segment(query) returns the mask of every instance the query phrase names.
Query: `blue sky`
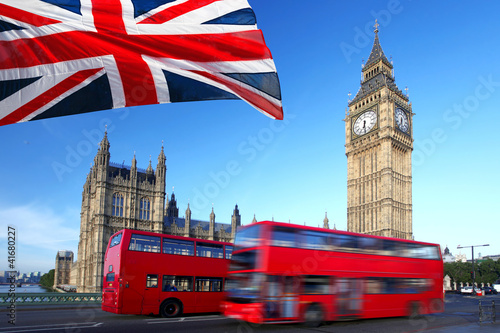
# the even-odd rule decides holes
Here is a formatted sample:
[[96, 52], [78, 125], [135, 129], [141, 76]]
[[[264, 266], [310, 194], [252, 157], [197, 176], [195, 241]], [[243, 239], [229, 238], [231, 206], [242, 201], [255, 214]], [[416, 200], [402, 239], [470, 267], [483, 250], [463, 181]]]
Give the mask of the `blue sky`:
[[[498, 172], [500, 166], [498, 128], [500, 92], [499, 40], [500, 22], [497, 17], [500, 7], [496, 2], [416, 1], [319, 1], [249, 0], [275, 61], [281, 84], [285, 117], [283, 121], [271, 120], [242, 101], [195, 102], [127, 108], [11, 125], [0, 127], [0, 222], [0, 258], [5, 258], [7, 224], [17, 229], [17, 268], [22, 271], [47, 271], [53, 267], [57, 250], [71, 250], [77, 253], [82, 188], [107, 123], [112, 162], [129, 164], [135, 152], [139, 167], [147, 168], [150, 157], [154, 168], [163, 142], [167, 159], [167, 190], [170, 194], [174, 185], [180, 215], [184, 215], [189, 200], [193, 218], [208, 220], [213, 202], [217, 222], [229, 222], [235, 203], [239, 205], [243, 224], [249, 223], [255, 214], [258, 220], [272, 220], [320, 226], [327, 211], [331, 226], [345, 230], [347, 201], [344, 115], [350, 91], [354, 96], [360, 86], [361, 63], [368, 58], [372, 47], [374, 19], [378, 17], [380, 42], [386, 55], [394, 61], [396, 84], [403, 90], [408, 87], [414, 113], [413, 192], [413, 231], [416, 240], [438, 243], [457, 254], [457, 245], [491, 244], [474, 252], [484, 254], [500, 254], [498, 239], [499, 216], [497, 212], [500, 182]], [[471, 257], [469, 249], [461, 251]]]

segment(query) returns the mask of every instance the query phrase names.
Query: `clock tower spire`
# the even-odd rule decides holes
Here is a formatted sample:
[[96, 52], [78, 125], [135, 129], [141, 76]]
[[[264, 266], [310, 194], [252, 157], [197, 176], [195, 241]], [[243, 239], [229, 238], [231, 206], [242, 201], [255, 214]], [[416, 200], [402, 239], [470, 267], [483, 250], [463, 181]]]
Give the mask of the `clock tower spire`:
[[345, 118], [346, 140], [346, 152], [348, 167], [347, 215], [348, 231], [384, 236], [412, 239], [412, 182], [411, 157], [413, 145], [412, 109], [408, 97], [396, 86], [392, 62], [387, 59], [380, 44], [378, 33], [379, 24], [375, 22], [374, 30], [375, 34], [373, 46], [369, 57], [362, 69], [361, 86], [354, 98], [348, 104], [348, 112]]

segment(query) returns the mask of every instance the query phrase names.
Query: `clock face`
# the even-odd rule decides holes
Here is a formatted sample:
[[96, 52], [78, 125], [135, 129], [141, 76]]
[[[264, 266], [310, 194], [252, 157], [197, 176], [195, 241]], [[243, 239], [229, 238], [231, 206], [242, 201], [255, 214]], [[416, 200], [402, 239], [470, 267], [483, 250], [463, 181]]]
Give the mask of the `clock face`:
[[396, 124], [400, 130], [406, 133], [408, 133], [409, 127], [409, 123], [407, 115], [401, 108], [397, 108], [395, 111], [395, 118]]
[[375, 111], [370, 110], [364, 113], [357, 118], [354, 124], [353, 129], [354, 133], [359, 136], [363, 135], [369, 132], [375, 125], [377, 121], [377, 115]]

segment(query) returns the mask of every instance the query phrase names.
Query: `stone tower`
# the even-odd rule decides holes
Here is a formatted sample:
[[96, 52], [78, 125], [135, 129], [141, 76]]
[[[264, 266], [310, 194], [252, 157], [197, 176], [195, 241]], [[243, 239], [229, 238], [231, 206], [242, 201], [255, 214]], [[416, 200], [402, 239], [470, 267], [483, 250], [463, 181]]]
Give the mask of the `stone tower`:
[[411, 160], [413, 145], [412, 107], [407, 96], [396, 86], [392, 64], [385, 55], [380, 45], [378, 34], [378, 26], [376, 22], [374, 44], [370, 55], [362, 70], [361, 87], [354, 98], [349, 102], [345, 117], [346, 151], [348, 169], [347, 194], [347, 223], [348, 231], [407, 239], [412, 239], [412, 177]]
[[166, 172], [165, 157], [163, 146], [159, 155], [156, 172], [152, 169], [151, 160], [146, 170], [138, 169], [135, 153], [130, 167], [110, 162], [109, 144], [106, 132], [105, 133], [83, 188], [82, 199], [80, 238], [78, 248], [78, 269], [77, 278], [78, 292], [100, 292], [102, 284], [104, 257], [108, 241], [112, 234], [124, 228], [134, 229], [162, 233], [164, 217]]
[[236, 203], [234, 210], [233, 209], [233, 214], [231, 218], [231, 239], [233, 239], [234, 241], [236, 231], [241, 225], [241, 215], [240, 215], [238, 206]]

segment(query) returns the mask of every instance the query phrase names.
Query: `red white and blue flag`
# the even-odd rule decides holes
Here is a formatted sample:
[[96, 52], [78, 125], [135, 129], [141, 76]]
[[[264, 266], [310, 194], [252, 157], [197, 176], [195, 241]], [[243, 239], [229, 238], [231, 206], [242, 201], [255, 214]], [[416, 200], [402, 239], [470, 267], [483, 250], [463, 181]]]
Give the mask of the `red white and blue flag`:
[[122, 107], [163, 103], [223, 99], [243, 99], [269, 117], [282, 120], [283, 115], [279, 82], [272, 56], [264, 41], [262, 33], [257, 27], [254, 13], [246, 0], [0, 0], [0, 125]]

